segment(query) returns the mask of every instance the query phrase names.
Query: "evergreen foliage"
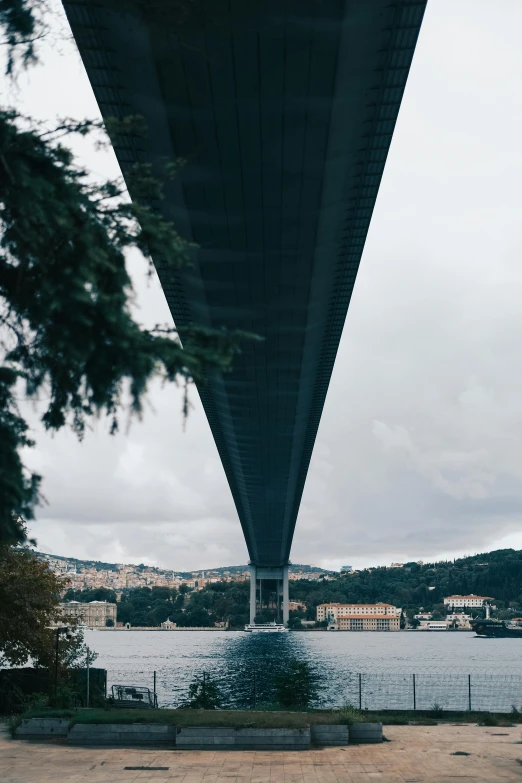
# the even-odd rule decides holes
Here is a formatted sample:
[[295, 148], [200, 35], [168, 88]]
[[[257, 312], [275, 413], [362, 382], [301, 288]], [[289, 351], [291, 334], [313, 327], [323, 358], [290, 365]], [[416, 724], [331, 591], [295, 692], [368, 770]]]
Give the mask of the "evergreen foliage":
[[[0, 541], [15, 543], [24, 541], [19, 516], [31, 519], [39, 499], [40, 477], [24, 470], [20, 454], [22, 448], [34, 445], [28, 435], [28, 427], [17, 407], [17, 395], [45, 396], [47, 403], [41, 420], [47, 429], [58, 430], [67, 424], [82, 438], [87, 420], [101, 413], [109, 415], [114, 433], [118, 425], [118, 413], [128, 397], [131, 412], [139, 415], [149, 381], [157, 375], [167, 381], [204, 383], [209, 371], [229, 368], [239, 341], [223, 331], [191, 326], [183, 329], [183, 347], [177, 331], [163, 326], [148, 331], [135, 321], [129, 308], [133, 292], [125, 264], [125, 252], [136, 247], [152, 265], [152, 256], [168, 268], [178, 269], [189, 261], [192, 249], [152, 205], [161, 203], [164, 182], [177, 175], [178, 163], [166, 163], [159, 182], [149, 166], [137, 165], [127, 175], [132, 202], [122, 181], [94, 183], [76, 162], [64, 139], [105, 129], [112, 138], [135, 136], [145, 132], [139, 118], [105, 119], [105, 123], [64, 121], [52, 132], [13, 111], [0, 111]], [[0, 29], [11, 52], [8, 69], [12, 69], [14, 53], [19, 48], [25, 63], [35, 59], [34, 41], [43, 30], [46, 4], [37, 0], [0, 0]]]
[[[161, 587], [147, 587], [125, 590], [117, 606], [117, 622], [128, 623], [133, 627], [157, 627], [168, 619], [180, 627], [213, 627], [216, 622], [224, 622], [235, 628], [242, 628], [248, 621], [248, 584], [220, 582], [208, 585], [201, 591], [189, 591], [185, 585], [181, 585], [179, 591], [175, 588]], [[91, 590], [75, 591], [71, 589], [67, 590], [63, 600], [86, 602], [97, 600], [116, 602], [116, 592], [105, 588], [99, 588]]]

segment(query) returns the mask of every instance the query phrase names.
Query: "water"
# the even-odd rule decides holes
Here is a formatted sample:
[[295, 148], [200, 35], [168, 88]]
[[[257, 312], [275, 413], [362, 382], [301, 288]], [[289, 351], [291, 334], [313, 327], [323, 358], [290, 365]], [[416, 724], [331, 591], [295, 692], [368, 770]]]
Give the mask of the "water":
[[95, 665], [108, 670], [108, 687], [114, 684], [153, 686], [153, 671], [157, 673], [157, 692], [160, 706], [178, 706], [187, 695], [188, 685], [194, 676], [205, 672], [218, 681], [228, 706], [251, 707], [273, 701], [274, 679], [292, 658], [309, 661], [318, 676], [321, 687], [320, 700], [322, 706], [340, 706], [348, 703], [365, 708], [430, 709], [435, 703], [445, 708], [469, 709], [470, 697], [473, 709], [510, 710], [512, 705], [522, 707], [522, 645], [518, 639], [482, 639], [469, 632], [336, 633], [312, 632], [281, 634], [247, 634], [243, 632], [208, 632], [86, 631], [86, 643], [99, 654]]

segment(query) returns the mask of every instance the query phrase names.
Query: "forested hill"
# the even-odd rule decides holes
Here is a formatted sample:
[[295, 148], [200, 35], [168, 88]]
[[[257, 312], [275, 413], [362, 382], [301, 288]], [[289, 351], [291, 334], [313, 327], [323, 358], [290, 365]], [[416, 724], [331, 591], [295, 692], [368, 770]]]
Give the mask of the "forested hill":
[[522, 607], [522, 551], [505, 549], [446, 562], [419, 564], [415, 562], [406, 563], [402, 568], [378, 567], [344, 575], [335, 580], [310, 583], [303, 580], [292, 585], [291, 596], [315, 604], [326, 602], [355, 602], [360, 603], [387, 602], [406, 608], [430, 608], [442, 604], [443, 598], [452, 594], [476, 594], [495, 598], [497, 605], [507, 607], [511, 604]]

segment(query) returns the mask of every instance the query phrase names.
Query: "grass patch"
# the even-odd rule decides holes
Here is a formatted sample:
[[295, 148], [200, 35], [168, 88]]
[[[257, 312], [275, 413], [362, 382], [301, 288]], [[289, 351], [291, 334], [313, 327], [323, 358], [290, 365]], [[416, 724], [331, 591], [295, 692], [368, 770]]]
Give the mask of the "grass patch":
[[96, 709], [64, 710], [44, 709], [32, 710], [12, 719], [12, 725], [19, 725], [22, 719], [47, 717], [68, 718], [71, 726], [77, 723], [115, 724], [151, 723], [176, 725], [180, 727], [203, 726], [246, 728], [303, 728], [312, 724], [350, 724], [356, 722], [378, 722], [390, 726], [407, 725], [411, 723], [418, 725], [436, 725], [440, 723], [479, 723], [486, 726], [514, 725], [515, 720], [513, 714], [498, 714], [474, 712], [458, 712], [444, 711], [444, 719], [435, 719], [432, 710], [420, 711], [362, 711], [345, 707], [338, 710], [281, 711], [277, 710], [215, 710], [193, 709], [164, 709], [150, 710]]
[[152, 710], [94, 709], [85, 710], [81, 709], [76, 712], [50, 710], [27, 712], [18, 719], [37, 717], [70, 717], [70, 725], [81, 724], [130, 724], [139, 723], [175, 725], [179, 727], [202, 726], [245, 728], [304, 728], [311, 724], [341, 724], [342, 719], [338, 712], [330, 711], [306, 712], [296, 712], [241, 710], [165, 709]]

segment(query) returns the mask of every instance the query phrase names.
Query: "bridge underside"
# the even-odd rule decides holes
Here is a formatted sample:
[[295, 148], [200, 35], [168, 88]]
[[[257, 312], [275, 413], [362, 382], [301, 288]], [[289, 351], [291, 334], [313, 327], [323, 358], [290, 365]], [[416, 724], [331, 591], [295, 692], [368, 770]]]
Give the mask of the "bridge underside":
[[149, 128], [147, 139], [123, 138], [114, 146], [124, 174], [136, 160], [159, 164], [163, 158], [183, 157], [187, 162], [177, 183], [168, 188], [165, 201], [157, 205], [184, 237], [198, 244], [191, 267], [178, 274], [156, 260], [157, 270], [177, 328], [193, 323], [244, 330], [260, 335], [263, 341], [246, 343], [230, 374], [213, 376], [199, 392], [232, 492], [252, 563], [259, 567], [283, 567], [287, 562], [306, 476], [338, 346], [425, 7], [424, 0], [159, 0], [154, 3], [128, 0], [65, 2], [66, 11], [103, 116], [142, 115]]

